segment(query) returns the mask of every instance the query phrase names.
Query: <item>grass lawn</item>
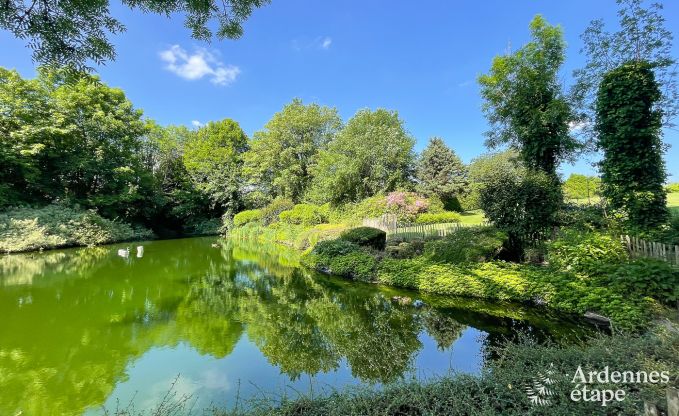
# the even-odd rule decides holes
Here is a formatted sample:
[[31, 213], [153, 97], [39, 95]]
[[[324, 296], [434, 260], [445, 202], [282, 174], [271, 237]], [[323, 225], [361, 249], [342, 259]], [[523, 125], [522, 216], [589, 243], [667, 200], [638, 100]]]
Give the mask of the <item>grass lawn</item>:
[[675, 192], [667, 195], [667, 205], [674, 215], [679, 215], [679, 192]]
[[461, 223], [466, 224], [480, 224], [487, 221], [484, 214], [482, 210], [476, 210], [472, 211], [461, 213]]

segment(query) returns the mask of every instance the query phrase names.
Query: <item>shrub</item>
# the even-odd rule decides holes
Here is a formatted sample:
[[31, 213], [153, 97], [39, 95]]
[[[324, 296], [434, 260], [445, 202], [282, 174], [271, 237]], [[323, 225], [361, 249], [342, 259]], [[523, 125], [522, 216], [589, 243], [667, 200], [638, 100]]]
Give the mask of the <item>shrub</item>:
[[329, 272], [335, 275], [347, 277], [358, 280], [367, 282], [373, 280], [377, 262], [375, 258], [369, 253], [362, 251], [356, 251], [347, 254], [331, 258], [328, 264]]
[[295, 239], [295, 247], [299, 249], [304, 250], [310, 247], [314, 247], [318, 243], [325, 240], [338, 238], [348, 227], [343, 224], [320, 224], [313, 227], [305, 229]]
[[290, 210], [283, 211], [278, 215], [281, 222], [292, 224], [299, 224], [308, 226], [320, 224], [327, 221], [327, 211], [325, 212], [321, 207], [310, 204], [297, 204]]
[[679, 300], [679, 271], [664, 261], [653, 259], [637, 259], [617, 265], [604, 267], [599, 280], [600, 284], [610, 286], [620, 293], [641, 296], [649, 296], [669, 305]]
[[345, 240], [338, 239], [336, 240], [329, 240], [320, 242], [314, 247], [313, 252], [315, 254], [326, 257], [334, 257], [347, 254], [355, 251], [359, 251], [360, 247], [356, 244]]
[[19, 208], [0, 214], [0, 252], [16, 252], [75, 246], [89, 246], [131, 240], [153, 238], [153, 233], [148, 230], [133, 227], [127, 224], [106, 219], [100, 216], [93, 211], [86, 211], [59, 205], [50, 205], [40, 208]]
[[251, 210], [245, 210], [240, 212], [234, 216], [233, 220], [234, 226], [241, 226], [253, 222], [261, 220], [263, 216], [262, 210], [258, 209]]
[[359, 227], [347, 231], [341, 235], [340, 239], [352, 242], [361, 246], [371, 247], [377, 250], [384, 250], [386, 243], [386, 232], [379, 229], [368, 227]]
[[458, 263], [490, 260], [498, 255], [502, 249], [503, 244], [506, 238], [505, 234], [492, 227], [459, 228], [451, 234], [440, 240], [429, 241], [425, 243], [424, 256], [430, 260], [436, 262]]
[[645, 324], [656, 309], [652, 300], [634, 293], [622, 293], [615, 288], [605, 285], [601, 285], [591, 279], [584, 279], [572, 273], [551, 270], [547, 268], [506, 262], [470, 263], [458, 264], [432, 263], [421, 257], [407, 260], [386, 259], [378, 266], [377, 279], [380, 283], [411, 288], [427, 292], [452, 296], [460, 296], [523, 302], [536, 302], [564, 312], [582, 314], [588, 311], [600, 313], [610, 318], [617, 327], [629, 329], [638, 328]]
[[420, 224], [426, 224], [449, 223], [457, 223], [461, 221], [461, 216], [459, 213], [448, 211], [437, 213], [424, 213], [417, 216], [415, 223]]
[[508, 237], [507, 247], [510, 254], [517, 258], [521, 258], [524, 249], [546, 239], [550, 236], [554, 226], [558, 224], [558, 212], [562, 202], [561, 189], [556, 180], [548, 175], [539, 171], [526, 170], [521, 175], [509, 172], [501, 172], [487, 181], [480, 193], [481, 206], [489, 220], [497, 227], [507, 233]]
[[604, 205], [584, 205], [568, 203], [561, 208], [558, 221], [560, 225], [587, 231], [595, 229], [603, 229], [616, 227], [612, 220], [605, 217]]
[[598, 232], [588, 232], [584, 233], [576, 230], [564, 230], [559, 237], [548, 245], [548, 260], [550, 264], [558, 269], [572, 271], [589, 275], [601, 272], [601, 264], [617, 264], [627, 260], [627, 253], [621, 241], [614, 237]]
[[303, 263], [308, 266], [320, 271], [336, 275], [364, 281], [369, 281], [373, 279], [377, 263], [377, 260], [369, 253], [356, 244], [345, 240], [338, 239], [319, 242], [309, 254], [303, 256]]
[[261, 218], [264, 225], [268, 225], [278, 221], [280, 213], [284, 211], [292, 209], [294, 207], [294, 203], [291, 200], [283, 198], [275, 198], [270, 204], [265, 207], [261, 209]]

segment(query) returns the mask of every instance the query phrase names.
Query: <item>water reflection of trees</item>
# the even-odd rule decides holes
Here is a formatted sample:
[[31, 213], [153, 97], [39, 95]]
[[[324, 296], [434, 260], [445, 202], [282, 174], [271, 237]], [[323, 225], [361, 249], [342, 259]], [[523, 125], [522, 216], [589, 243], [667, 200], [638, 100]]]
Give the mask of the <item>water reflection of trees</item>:
[[[4, 317], [0, 337], [0, 414], [14, 414], [21, 409], [26, 414], [80, 414], [84, 409], [103, 403], [118, 382], [124, 379], [126, 366], [153, 346], [173, 346], [185, 341], [201, 353], [221, 357], [229, 355], [244, 333], [256, 345], [271, 364], [293, 379], [338, 369], [345, 361], [354, 376], [365, 382], [389, 382], [397, 379], [412, 369], [415, 355], [423, 347], [417, 336], [425, 330], [441, 349], [449, 348], [475, 318], [472, 312], [460, 312], [453, 315], [431, 308], [417, 309], [392, 303], [389, 294], [374, 286], [315, 276], [298, 269], [296, 252], [263, 246], [227, 245], [220, 249], [212, 248], [210, 238], [149, 243], [144, 258], [125, 262], [112, 253], [115, 249], [54, 252], [33, 262], [25, 258], [0, 261], [4, 284], [0, 286], [0, 316]], [[486, 317], [479, 322], [483, 326], [501, 325]], [[33, 285], [21, 280], [21, 276], [32, 276]]]

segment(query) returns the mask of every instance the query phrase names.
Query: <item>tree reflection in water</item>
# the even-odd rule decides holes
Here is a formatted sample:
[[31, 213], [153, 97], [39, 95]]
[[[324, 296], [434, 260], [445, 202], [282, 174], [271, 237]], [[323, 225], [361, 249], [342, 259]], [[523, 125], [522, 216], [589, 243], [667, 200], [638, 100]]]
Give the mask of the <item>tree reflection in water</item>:
[[[388, 383], [415, 372], [415, 358], [422, 347], [421, 334], [431, 336], [440, 350], [450, 349], [469, 325], [491, 333], [505, 333], [509, 322], [520, 322], [501, 315], [531, 317], [522, 309], [506, 307], [495, 311], [488, 305], [482, 314], [456, 302], [455, 308], [443, 301], [443, 308], [427, 307], [420, 309], [391, 303], [391, 296], [399, 291], [315, 275], [298, 267], [296, 252], [275, 247], [228, 243], [218, 250], [211, 247], [214, 237], [148, 242], [142, 259], [123, 259], [115, 255], [118, 246], [0, 257], [0, 414], [81, 414], [85, 409], [103, 404], [118, 383], [125, 382], [129, 365], [155, 347], [175, 347], [184, 342], [201, 354], [219, 358], [228, 357], [245, 334], [269, 362], [292, 380], [335, 371], [345, 364], [356, 379], [366, 383]], [[555, 321], [541, 319], [536, 332], [550, 332]], [[437, 307], [437, 299], [424, 297], [427, 303]], [[568, 324], [559, 321], [558, 328], [569, 328]]]

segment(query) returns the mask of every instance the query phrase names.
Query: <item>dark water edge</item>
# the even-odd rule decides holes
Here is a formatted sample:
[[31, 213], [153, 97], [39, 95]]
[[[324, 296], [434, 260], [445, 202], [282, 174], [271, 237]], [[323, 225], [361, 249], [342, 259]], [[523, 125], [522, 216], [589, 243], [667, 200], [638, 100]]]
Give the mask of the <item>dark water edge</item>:
[[[14, 254], [0, 257], [0, 374], [0, 414], [101, 414], [101, 405], [109, 409], [133, 399], [136, 409], [153, 408], [177, 378], [175, 392], [195, 398], [197, 408], [213, 405], [229, 407], [235, 402], [269, 392], [277, 394], [326, 390], [360, 385], [377, 386], [414, 378], [425, 380], [452, 372], [478, 374], [488, 356], [487, 349], [521, 333], [562, 343], [574, 342], [592, 330], [581, 321], [540, 308], [429, 295], [320, 275], [298, 267], [298, 253], [279, 246], [226, 242], [215, 248], [216, 237], [202, 237], [46, 251], [42, 253]], [[420, 309], [390, 301], [395, 295], [424, 300], [426, 306]], [[129, 258], [118, 257], [118, 249], [131, 247]], [[144, 245], [144, 257], [135, 257], [136, 245]]]

